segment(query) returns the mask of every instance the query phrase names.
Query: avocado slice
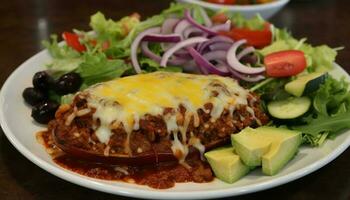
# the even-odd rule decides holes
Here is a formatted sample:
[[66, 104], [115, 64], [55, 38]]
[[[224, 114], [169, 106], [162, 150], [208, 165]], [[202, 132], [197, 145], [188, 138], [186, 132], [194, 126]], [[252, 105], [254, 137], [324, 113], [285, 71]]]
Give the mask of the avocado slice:
[[239, 156], [234, 152], [234, 148], [232, 147], [222, 147], [224, 148], [219, 148], [205, 153], [205, 156], [209, 163], [216, 177], [223, 181], [228, 183], [232, 183], [236, 181], [245, 175], [250, 171], [249, 167], [243, 164]]
[[236, 152], [241, 158], [243, 162], [247, 165], [251, 167], [256, 166], [262, 166], [262, 170], [264, 174], [269, 175], [274, 175], [287, 164], [289, 160], [291, 160], [298, 150], [302, 140], [301, 136], [301, 132], [290, 130], [283, 128], [270, 127], [264, 126], [266, 127], [260, 127], [256, 129], [246, 128], [239, 133], [231, 135], [231, 140]]
[[308, 94], [317, 90], [320, 86], [322, 84], [326, 81], [327, 73], [321, 72], [315, 72], [306, 75], [300, 76], [296, 79], [290, 82], [285, 85], [285, 90], [289, 93], [297, 97], [301, 97], [303, 95]]

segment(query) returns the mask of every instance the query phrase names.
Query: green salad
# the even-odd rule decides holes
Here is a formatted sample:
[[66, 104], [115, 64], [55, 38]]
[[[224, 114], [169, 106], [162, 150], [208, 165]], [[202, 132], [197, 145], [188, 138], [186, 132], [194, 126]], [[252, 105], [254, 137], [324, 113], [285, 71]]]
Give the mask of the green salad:
[[[251, 19], [245, 19], [238, 13], [219, 12], [207, 11], [200, 7], [186, 4], [172, 4], [169, 8], [156, 15], [143, 20], [137, 13], [118, 20], [110, 19], [101, 12], [92, 15], [90, 21], [91, 31], [76, 30], [62, 33], [63, 44], [59, 35], [52, 35], [50, 40], [42, 42], [54, 60], [46, 65], [47, 70], [35, 75], [33, 80], [34, 88], [26, 89], [23, 95], [27, 102], [34, 106], [32, 115], [39, 123], [47, 123], [53, 116], [59, 104], [69, 103], [74, 93], [94, 84], [124, 76], [159, 71], [213, 74], [234, 78], [244, 87], [260, 96], [265, 112], [271, 117], [268, 126], [255, 129], [245, 129], [232, 138], [233, 147], [215, 150], [205, 154], [215, 174], [224, 181], [233, 182], [256, 166], [262, 166], [265, 174], [274, 175], [294, 156], [300, 144], [320, 146], [327, 140], [335, 137], [350, 128], [350, 100], [349, 85], [345, 73], [342, 79], [335, 79], [329, 72], [333, 70], [338, 48], [332, 48], [326, 45], [315, 46], [308, 43], [306, 38], [296, 39], [288, 30], [279, 28], [257, 16]], [[36, 105], [46, 99], [57, 104], [48, 107]], [[284, 161], [274, 161], [274, 156], [285, 157]], [[251, 143], [256, 140], [260, 148], [252, 148]], [[270, 148], [276, 149], [277, 154], [268, 153]], [[42, 81], [55, 85], [49, 88]], [[258, 133], [264, 134], [264, 139], [259, 139]], [[225, 159], [220, 160], [220, 155], [226, 155]], [[281, 147], [270, 147], [277, 144]], [[47, 109], [45, 113], [39, 110]], [[238, 169], [234, 173], [231, 169]]]

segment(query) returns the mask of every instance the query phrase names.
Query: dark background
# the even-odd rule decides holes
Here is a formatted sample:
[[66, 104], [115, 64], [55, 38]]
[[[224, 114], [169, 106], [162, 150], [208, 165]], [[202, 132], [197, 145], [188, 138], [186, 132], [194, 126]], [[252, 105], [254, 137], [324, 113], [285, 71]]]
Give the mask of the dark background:
[[[71, 0], [12, 0], [0, 2], [0, 87], [14, 69], [27, 59], [42, 49], [41, 40], [46, 39], [53, 33], [58, 33], [75, 28], [88, 30], [89, 16], [99, 10], [109, 17], [116, 19], [136, 11], [142, 14], [144, 18], [157, 13], [168, 6], [170, 1], [166, 0]], [[0, 200], [25, 199], [50, 199], [54, 200], [71, 199], [101, 199], [105, 200], [114, 199], [126, 199], [128, 198], [106, 194], [81, 187], [62, 180], [50, 174], [36, 166], [20, 154], [9, 142], [0, 128]], [[327, 44], [333, 47], [343, 46], [347, 47], [340, 52], [336, 61], [349, 72], [350, 48], [350, 0], [293, 0], [290, 4], [270, 20], [278, 27], [286, 27], [291, 30], [296, 37], [307, 37], [309, 42], [316, 45]], [[349, 149], [331, 163], [314, 173], [298, 180], [269, 190], [237, 197], [237, 199], [263, 199], [270, 198], [304, 200], [302, 199], [315, 199], [319, 200], [326, 199], [350, 199], [350, 151]]]

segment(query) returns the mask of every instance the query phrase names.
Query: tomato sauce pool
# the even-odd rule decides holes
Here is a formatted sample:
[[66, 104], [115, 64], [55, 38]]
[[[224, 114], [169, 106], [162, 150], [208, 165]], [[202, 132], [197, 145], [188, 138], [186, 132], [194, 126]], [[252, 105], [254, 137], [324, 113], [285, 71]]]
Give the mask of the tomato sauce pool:
[[195, 182], [199, 183], [212, 181], [214, 178], [213, 174], [209, 165], [201, 160], [199, 154], [193, 154], [186, 159], [186, 164], [184, 165], [177, 162], [166, 162], [155, 165], [133, 166], [128, 166], [114, 165], [103, 163], [96, 163], [89, 161], [78, 159], [62, 152], [60, 149], [55, 146], [51, 134], [51, 133], [45, 131], [37, 133], [37, 140], [44, 146], [46, 150], [52, 157], [54, 162], [60, 166], [66, 169], [82, 175], [94, 178], [113, 181], [121, 181], [130, 183], [134, 183], [147, 186], [158, 189], [164, 189], [174, 187], [175, 183], [191, 182]]

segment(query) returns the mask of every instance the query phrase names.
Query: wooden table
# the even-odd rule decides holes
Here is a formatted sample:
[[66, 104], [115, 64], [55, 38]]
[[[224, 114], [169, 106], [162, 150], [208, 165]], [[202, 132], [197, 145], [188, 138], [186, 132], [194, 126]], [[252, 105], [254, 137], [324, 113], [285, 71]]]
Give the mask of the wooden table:
[[[99, 10], [115, 20], [136, 11], [140, 13], [145, 17], [157, 13], [168, 6], [169, 0], [129, 0], [125, 1], [119, 0], [106, 0], [102, 1], [92, 0], [77, 1], [69, 0], [12, 0], [0, 2], [0, 85], [2, 85], [11, 72], [24, 61], [42, 49], [41, 40], [48, 38], [51, 33], [60, 33], [73, 28], [88, 29], [89, 16]], [[0, 129], [0, 200], [13, 199], [49, 199], [53, 200], [70, 199], [128, 199], [87, 189], [62, 180], [41, 169], [22, 156], [9, 142]], [[350, 47], [350, 0], [298, 0], [291, 3], [271, 20], [278, 26], [284, 26], [288, 28], [298, 37], [307, 37], [312, 44], [328, 44], [333, 47], [343, 46]], [[238, 197], [241, 199], [252, 199], [274, 197], [280, 199], [294, 199], [298, 200], [305, 199], [350, 199], [350, 149], [349, 149], [332, 162], [318, 171], [296, 181], [268, 190]], [[337, 61], [343, 67], [350, 73], [350, 50], [347, 48], [340, 52]]]

